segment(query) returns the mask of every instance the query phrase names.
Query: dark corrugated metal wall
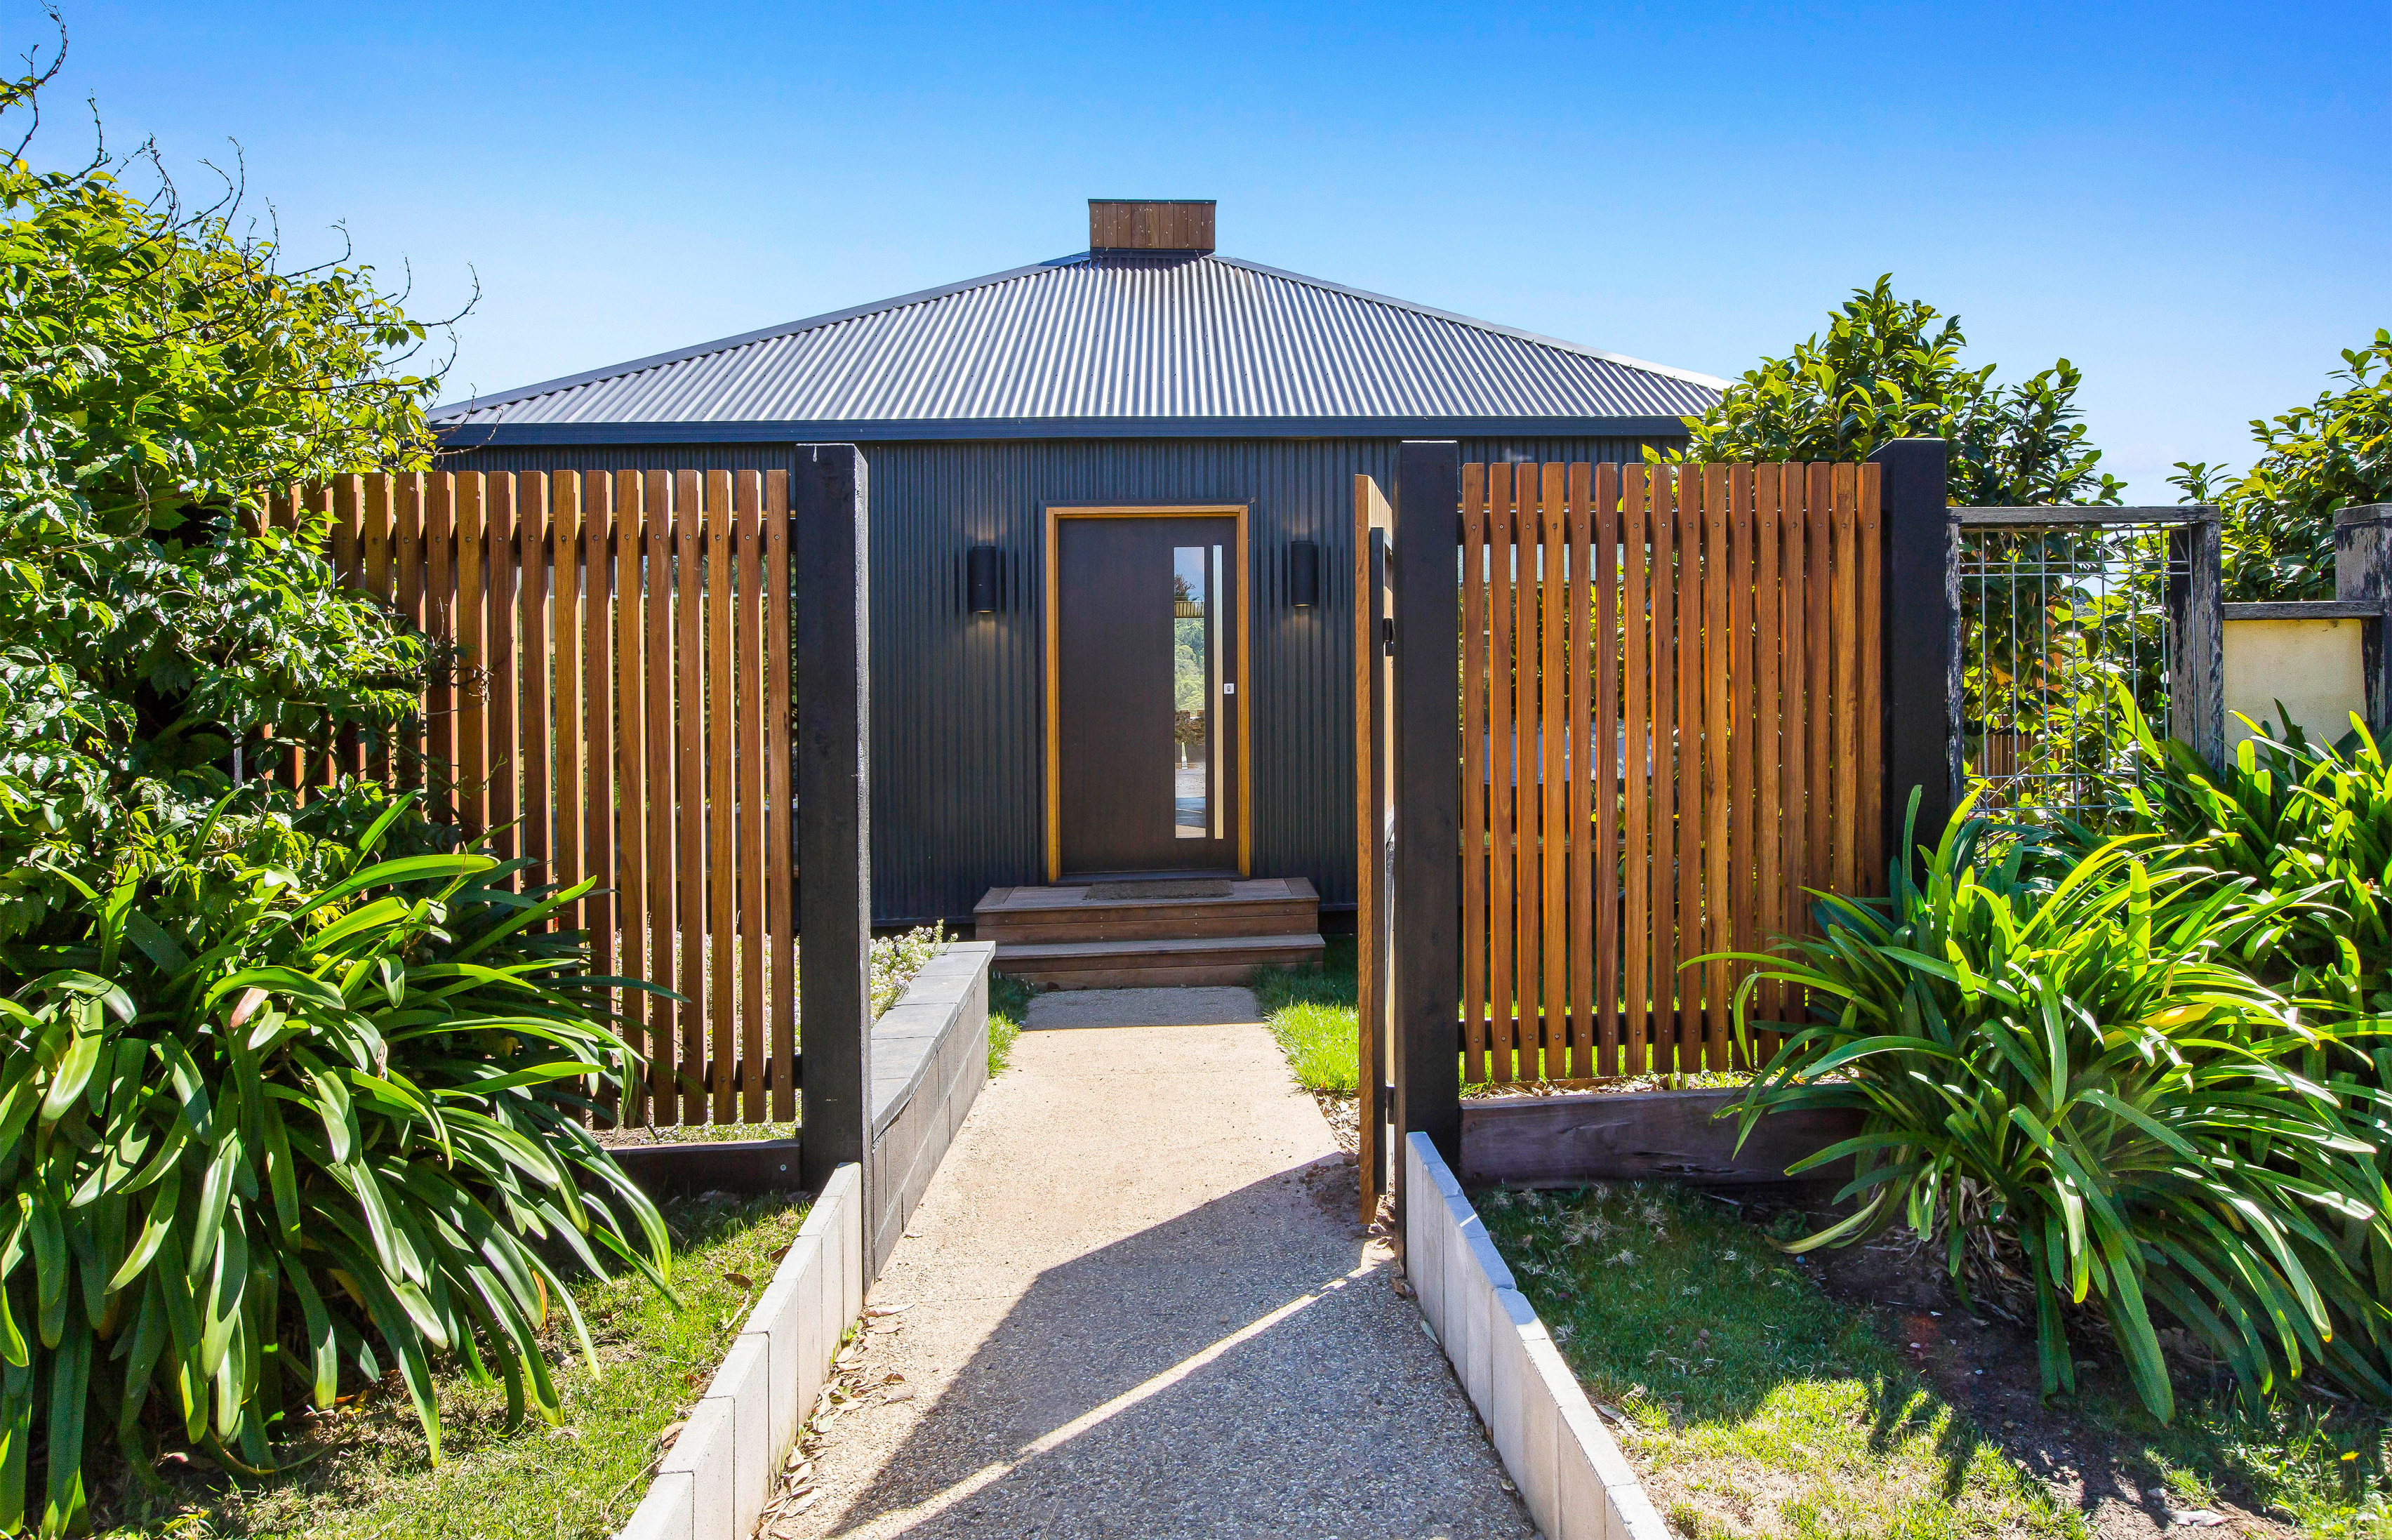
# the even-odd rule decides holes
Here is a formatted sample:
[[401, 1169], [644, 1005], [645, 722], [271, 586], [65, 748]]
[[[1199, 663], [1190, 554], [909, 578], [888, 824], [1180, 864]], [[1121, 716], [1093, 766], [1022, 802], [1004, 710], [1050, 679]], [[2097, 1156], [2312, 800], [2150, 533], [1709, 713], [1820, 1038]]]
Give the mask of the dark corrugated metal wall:
[[[1042, 514], [1047, 503], [1242, 502], [1251, 505], [1252, 670], [1243, 692], [1252, 719], [1254, 873], [1309, 878], [1332, 907], [1354, 902], [1350, 689], [1352, 476], [1367, 472], [1393, 491], [1398, 439], [1027, 440], [865, 444], [871, 509], [875, 920], [965, 920], [988, 886], [1042, 881]], [[446, 463], [458, 470], [743, 468], [779, 463], [769, 445], [633, 447], [475, 450]], [[1642, 441], [1618, 438], [1464, 439], [1466, 461], [1635, 461]], [[1004, 601], [998, 614], [974, 617], [964, 609], [964, 553], [983, 542], [1003, 550]], [[1287, 544], [1299, 539], [1320, 545], [1321, 604], [1307, 614], [1286, 605]]]

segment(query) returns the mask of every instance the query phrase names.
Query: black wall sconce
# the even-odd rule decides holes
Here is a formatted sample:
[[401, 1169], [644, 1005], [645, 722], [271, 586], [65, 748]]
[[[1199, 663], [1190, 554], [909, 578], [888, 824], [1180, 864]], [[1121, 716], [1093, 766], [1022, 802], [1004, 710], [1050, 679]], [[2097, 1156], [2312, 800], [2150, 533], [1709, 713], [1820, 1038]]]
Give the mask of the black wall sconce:
[[1289, 550], [1288, 590], [1292, 607], [1309, 608], [1318, 606], [1320, 592], [1320, 551], [1317, 543], [1310, 541], [1291, 542]]
[[967, 577], [968, 609], [974, 614], [993, 613], [998, 608], [1001, 555], [998, 547], [991, 545], [976, 545], [968, 552]]

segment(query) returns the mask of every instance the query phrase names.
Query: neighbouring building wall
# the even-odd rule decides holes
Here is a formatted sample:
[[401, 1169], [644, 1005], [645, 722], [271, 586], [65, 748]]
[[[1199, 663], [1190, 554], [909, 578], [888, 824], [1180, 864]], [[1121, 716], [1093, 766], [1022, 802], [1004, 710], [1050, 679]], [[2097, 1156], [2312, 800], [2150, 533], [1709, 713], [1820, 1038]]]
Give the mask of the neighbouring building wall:
[[[1367, 472], [1392, 491], [1399, 440], [1176, 438], [864, 443], [871, 513], [874, 911], [876, 922], [964, 920], [988, 886], [1043, 881], [1042, 512], [1048, 503], [1237, 502], [1250, 504], [1251, 670], [1241, 694], [1252, 711], [1254, 872], [1309, 878], [1331, 908], [1355, 902], [1351, 774], [1352, 476]], [[478, 449], [444, 460], [444, 469], [494, 471], [777, 467], [774, 445], [727, 445]], [[1636, 462], [1646, 440], [1619, 437], [1463, 439], [1464, 460]], [[1003, 600], [995, 615], [968, 615], [964, 594], [966, 552], [980, 543], [1003, 550]], [[1321, 604], [1308, 612], [1288, 607], [1284, 584], [1290, 541], [1320, 545]]]

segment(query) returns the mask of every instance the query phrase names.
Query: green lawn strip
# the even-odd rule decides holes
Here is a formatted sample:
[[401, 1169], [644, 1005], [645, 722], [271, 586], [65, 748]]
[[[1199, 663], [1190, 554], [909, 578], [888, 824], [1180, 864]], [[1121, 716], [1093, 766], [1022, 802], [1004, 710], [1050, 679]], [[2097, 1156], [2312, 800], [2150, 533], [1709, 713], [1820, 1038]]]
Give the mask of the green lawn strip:
[[1593, 1399], [1626, 1417], [1618, 1432], [1638, 1463], [1657, 1507], [1681, 1535], [1873, 1536], [1907, 1540], [2009, 1533], [2076, 1537], [2089, 1533], [2078, 1514], [2062, 1508], [1926, 1386], [1857, 1312], [1826, 1298], [1750, 1225], [1676, 1189], [1639, 1184], [1558, 1194], [1488, 1192], [1476, 1203], [1519, 1284]]
[[[1937, 1537], [2001, 1533], [2078, 1536], [2090, 1531], [1912, 1370], [1862, 1311], [1829, 1297], [1756, 1225], [1683, 1188], [1640, 1183], [1557, 1194], [1488, 1192], [1476, 1200], [1492, 1238], [1592, 1397], [1626, 1416], [1618, 1433], [1637, 1459], [1657, 1506], [1680, 1534]], [[2291, 1515], [2306, 1535], [2392, 1538], [2384, 1506], [2386, 1422], [2381, 1415], [2285, 1401], [2249, 1409], [2221, 1394], [2183, 1393], [2174, 1425], [2155, 1424], [2131, 1398], [2087, 1389], [2069, 1410], [2086, 1436], [2103, 1441], [2143, 1490], [2164, 1485], [2179, 1507], [2202, 1507], [2224, 1494]]]
[[502, 1390], [474, 1388], [451, 1369], [440, 1377], [444, 1459], [433, 1467], [404, 1395], [377, 1391], [365, 1404], [344, 1407], [318, 1425], [324, 1452], [293, 1472], [241, 1489], [205, 1491], [190, 1480], [178, 1507], [102, 1533], [119, 1539], [210, 1540], [273, 1536], [370, 1540], [585, 1540], [612, 1535], [644, 1494], [660, 1431], [694, 1406], [776, 1265], [771, 1254], [795, 1238], [807, 1205], [770, 1197], [665, 1206], [675, 1236], [677, 1307], [634, 1277], [582, 1281], [573, 1289], [598, 1349], [602, 1371], [594, 1378], [552, 1314], [549, 1356], [565, 1406], [565, 1420], [553, 1428], [534, 1416], [509, 1432]]

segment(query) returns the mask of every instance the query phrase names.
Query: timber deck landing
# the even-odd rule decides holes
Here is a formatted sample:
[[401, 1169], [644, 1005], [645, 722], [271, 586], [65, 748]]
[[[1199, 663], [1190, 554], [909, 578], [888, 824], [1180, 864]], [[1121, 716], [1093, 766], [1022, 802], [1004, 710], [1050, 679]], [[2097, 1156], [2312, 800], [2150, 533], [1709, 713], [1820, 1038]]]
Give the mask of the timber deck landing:
[[1318, 894], [1304, 878], [1233, 879], [1191, 878], [994, 888], [975, 907], [976, 940], [996, 942], [994, 971], [1056, 988], [1095, 988], [1246, 984], [1261, 968], [1319, 962], [1322, 954]]

